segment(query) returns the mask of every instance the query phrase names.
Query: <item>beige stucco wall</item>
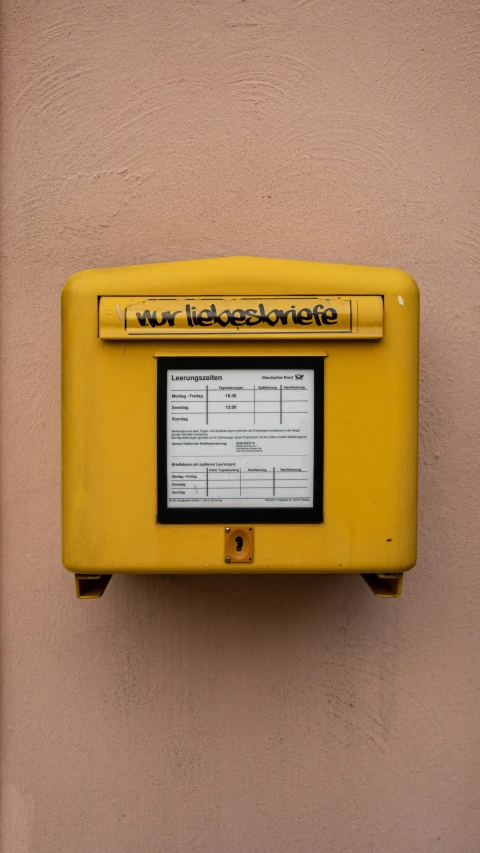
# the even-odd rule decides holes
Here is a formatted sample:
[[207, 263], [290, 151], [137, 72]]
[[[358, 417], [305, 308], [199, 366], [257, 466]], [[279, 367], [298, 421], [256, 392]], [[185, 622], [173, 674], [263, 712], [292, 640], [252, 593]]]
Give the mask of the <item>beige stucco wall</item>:
[[[79, 0], [5, 0], [3, 7], [2, 258], [2, 422], [3, 554], [1, 584], [3, 705], [1, 739], [3, 783], [2, 853], [414, 853], [478, 853], [480, 824], [479, 629], [479, 268], [479, 8], [476, 1], [258, 0]], [[60, 560], [59, 296], [64, 279], [79, 268], [236, 253], [399, 266], [415, 275], [422, 292], [422, 356], [419, 561], [399, 601], [376, 601], [360, 579], [310, 577], [116, 578], [100, 602], [79, 602]]]

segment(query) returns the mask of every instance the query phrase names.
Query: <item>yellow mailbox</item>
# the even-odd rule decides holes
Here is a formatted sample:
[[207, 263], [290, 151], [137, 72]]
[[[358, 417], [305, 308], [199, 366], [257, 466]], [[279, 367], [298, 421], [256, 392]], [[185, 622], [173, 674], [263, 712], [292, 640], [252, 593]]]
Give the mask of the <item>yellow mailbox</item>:
[[406, 272], [390, 269], [244, 257], [234, 257], [84, 271], [72, 276], [64, 287], [62, 303], [63, 514], [63, 562], [74, 573], [79, 598], [100, 597], [113, 573], [361, 573], [376, 595], [399, 596], [403, 574], [416, 560], [419, 296], [416, 284]]

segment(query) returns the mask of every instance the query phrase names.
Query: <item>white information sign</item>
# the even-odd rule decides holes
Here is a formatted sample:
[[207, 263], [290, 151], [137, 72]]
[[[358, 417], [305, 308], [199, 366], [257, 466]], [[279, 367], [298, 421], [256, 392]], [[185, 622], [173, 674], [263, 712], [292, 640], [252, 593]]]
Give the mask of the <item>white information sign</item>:
[[284, 507], [313, 508], [314, 430], [314, 372], [311, 368], [298, 373], [289, 370], [239, 369], [202, 370], [167, 370], [167, 505], [175, 508]]

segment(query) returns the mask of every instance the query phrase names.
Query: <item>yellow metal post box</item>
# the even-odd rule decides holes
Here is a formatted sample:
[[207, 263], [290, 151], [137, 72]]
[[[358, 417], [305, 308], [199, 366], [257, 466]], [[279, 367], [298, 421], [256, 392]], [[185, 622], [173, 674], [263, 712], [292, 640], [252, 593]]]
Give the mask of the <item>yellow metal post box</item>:
[[62, 305], [63, 483], [63, 562], [76, 576], [77, 595], [82, 598], [100, 597], [113, 573], [361, 573], [377, 596], [398, 596], [403, 574], [416, 560], [419, 294], [415, 283], [406, 272], [390, 269], [244, 257], [234, 257], [79, 272], [64, 285]]

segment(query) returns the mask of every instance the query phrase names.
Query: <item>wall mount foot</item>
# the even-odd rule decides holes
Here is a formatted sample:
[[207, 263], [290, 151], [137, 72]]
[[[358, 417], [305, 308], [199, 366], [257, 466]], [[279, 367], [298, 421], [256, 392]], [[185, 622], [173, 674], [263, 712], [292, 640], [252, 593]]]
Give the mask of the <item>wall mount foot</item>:
[[402, 593], [403, 573], [393, 574], [369, 574], [362, 574], [362, 577], [376, 597], [385, 598], [398, 598]]
[[112, 575], [75, 574], [75, 585], [77, 598], [82, 599], [94, 599], [102, 597], [105, 590], [108, 584], [111, 579]]

